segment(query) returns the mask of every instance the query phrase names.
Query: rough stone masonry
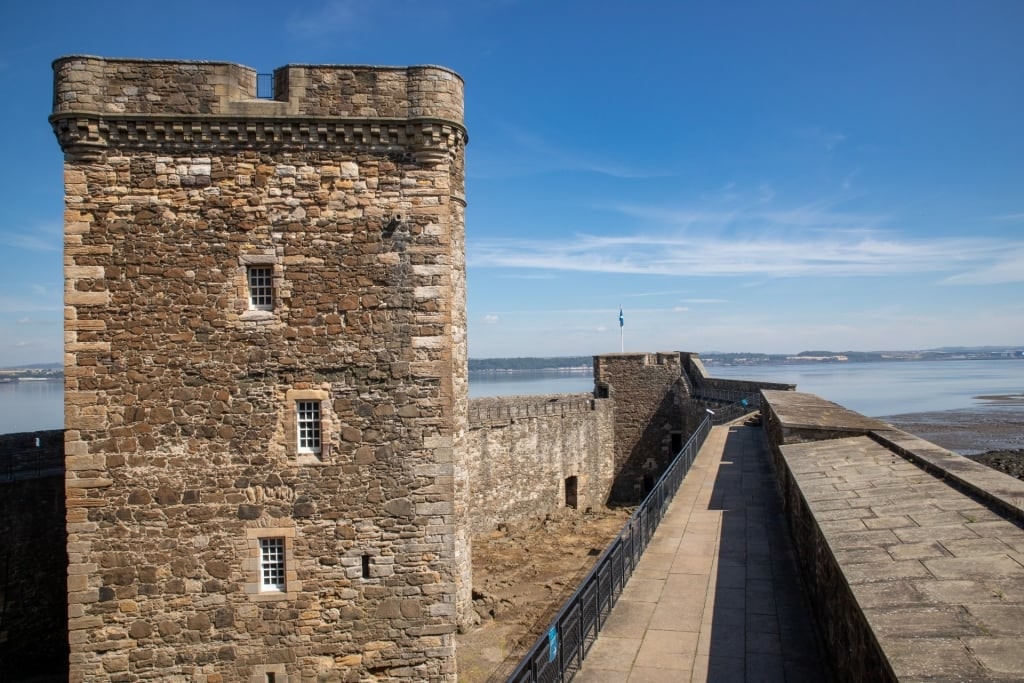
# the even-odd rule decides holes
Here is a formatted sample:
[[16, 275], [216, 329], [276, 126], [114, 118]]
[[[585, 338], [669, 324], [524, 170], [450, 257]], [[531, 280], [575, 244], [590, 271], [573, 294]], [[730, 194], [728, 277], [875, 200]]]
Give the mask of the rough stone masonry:
[[471, 588], [465, 502], [466, 365], [463, 82], [455, 73], [439, 67], [285, 66], [273, 73], [273, 99], [258, 99], [255, 71], [228, 63], [124, 60], [74, 56], [56, 60], [52, 125], [65, 155], [66, 473], [70, 681], [296, 682], [368, 680], [455, 681], [453, 635]]

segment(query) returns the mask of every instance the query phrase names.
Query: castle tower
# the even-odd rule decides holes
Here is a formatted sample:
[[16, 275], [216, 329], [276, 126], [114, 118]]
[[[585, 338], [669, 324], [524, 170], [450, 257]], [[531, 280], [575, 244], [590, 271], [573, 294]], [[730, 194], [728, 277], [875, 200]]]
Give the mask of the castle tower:
[[697, 423], [687, 424], [686, 404], [690, 394], [685, 369], [685, 360], [689, 354], [664, 352], [607, 354], [594, 357], [594, 375], [597, 395], [614, 400], [615, 409], [614, 428], [614, 465], [615, 479], [610, 496], [611, 500], [623, 502], [640, 500], [651, 488], [696, 427]]
[[455, 681], [453, 631], [469, 597], [463, 466], [467, 397], [465, 292], [463, 83], [455, 73], [439, 67], [284, 66], [273, 74], [273, 99], [257, 98], [257, 73], [229, 63], [125, 60], [75, 56], [56, 60], [52, 124], [65, 156], [65, 343], [69, 639], [71, 681], [271, 682], [384, 680]]

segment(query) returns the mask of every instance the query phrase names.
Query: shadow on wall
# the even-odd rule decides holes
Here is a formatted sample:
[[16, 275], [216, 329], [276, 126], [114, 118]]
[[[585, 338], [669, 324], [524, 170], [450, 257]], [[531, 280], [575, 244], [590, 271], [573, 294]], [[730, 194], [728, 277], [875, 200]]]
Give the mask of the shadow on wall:
[[0, 435], [0, 588], [0, 683], [34, 682], [45, 683], [68, 680], [67, 602], [67, 569], [64, 472], [63, 467], [63, 430]]
[[[676, 390], [665, 393], [654, 412], [652, 419], [647, 422], [625, 461], [619, 467], [614, 479], [607, 505], [638, 503], [653, 487], [676, 455], [671, 446], [676, 440], [682, 446], [692, 434], [695, 427], [689, 419], [689, 412], [681, 409]], [[681, 422], [678, 415], [682, 415], [686, 418]]]

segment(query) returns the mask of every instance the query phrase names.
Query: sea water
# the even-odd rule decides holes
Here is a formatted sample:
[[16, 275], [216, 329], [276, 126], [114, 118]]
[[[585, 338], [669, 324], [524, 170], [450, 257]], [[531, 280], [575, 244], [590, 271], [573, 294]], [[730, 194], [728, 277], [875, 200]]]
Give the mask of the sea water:
[[[742, 366], [707, 365], [708, 374], [714, 377], [797, 384], [797, 390], [816, 394], [863, 414], [877, 417], [909, 413], [974, 408], [988, 403], [981, 396], [1024, 395], [1024, 360], [966, 360], [962, 361], [906, 361], [855, 363], [813, 363]], [[63, 383], [59, 381], [24, 381], [0, 384], [0, 433], [62, 428], [63, 424]], [[471, 372], [469, 388], [470, 397], [592, 392], [593, 378], [588, 372], [518, 372], [501, 374]]]
[[[713, 377], [796, 384], [797, 391], [813, 393], [868, 416], [877, 417], [909, 413], [973, 408], [987, 403], [981, 396], [1024, 395], [1024, 360], [966, 360], [952, 361], [831, 362], [813, 362], [740, 366], [706, 365], [707, 373]], [[537, 394], [593, 391], [593, 379], [589, 374], [567, 375], [537, 372], [500, 375], [471, 373], [470, 397], [516, 394]]]

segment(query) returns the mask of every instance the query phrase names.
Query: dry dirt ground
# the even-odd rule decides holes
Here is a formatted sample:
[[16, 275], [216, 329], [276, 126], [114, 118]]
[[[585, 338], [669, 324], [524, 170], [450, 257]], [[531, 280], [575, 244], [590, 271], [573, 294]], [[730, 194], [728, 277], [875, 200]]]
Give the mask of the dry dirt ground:
[[473, 556], [474, 603], [481, 620], [480, 627], [457, 637], [457, 657], [460, 683], [482, 683], [486, 681], [504, 681], [553, 618], [557, 609], [568, 599], [607, 546], [627, 522], [633, 509], [617, 509], [583, 513], [566, 509], [533, 524], [504, 525], [490, 534], [473, 537]]

